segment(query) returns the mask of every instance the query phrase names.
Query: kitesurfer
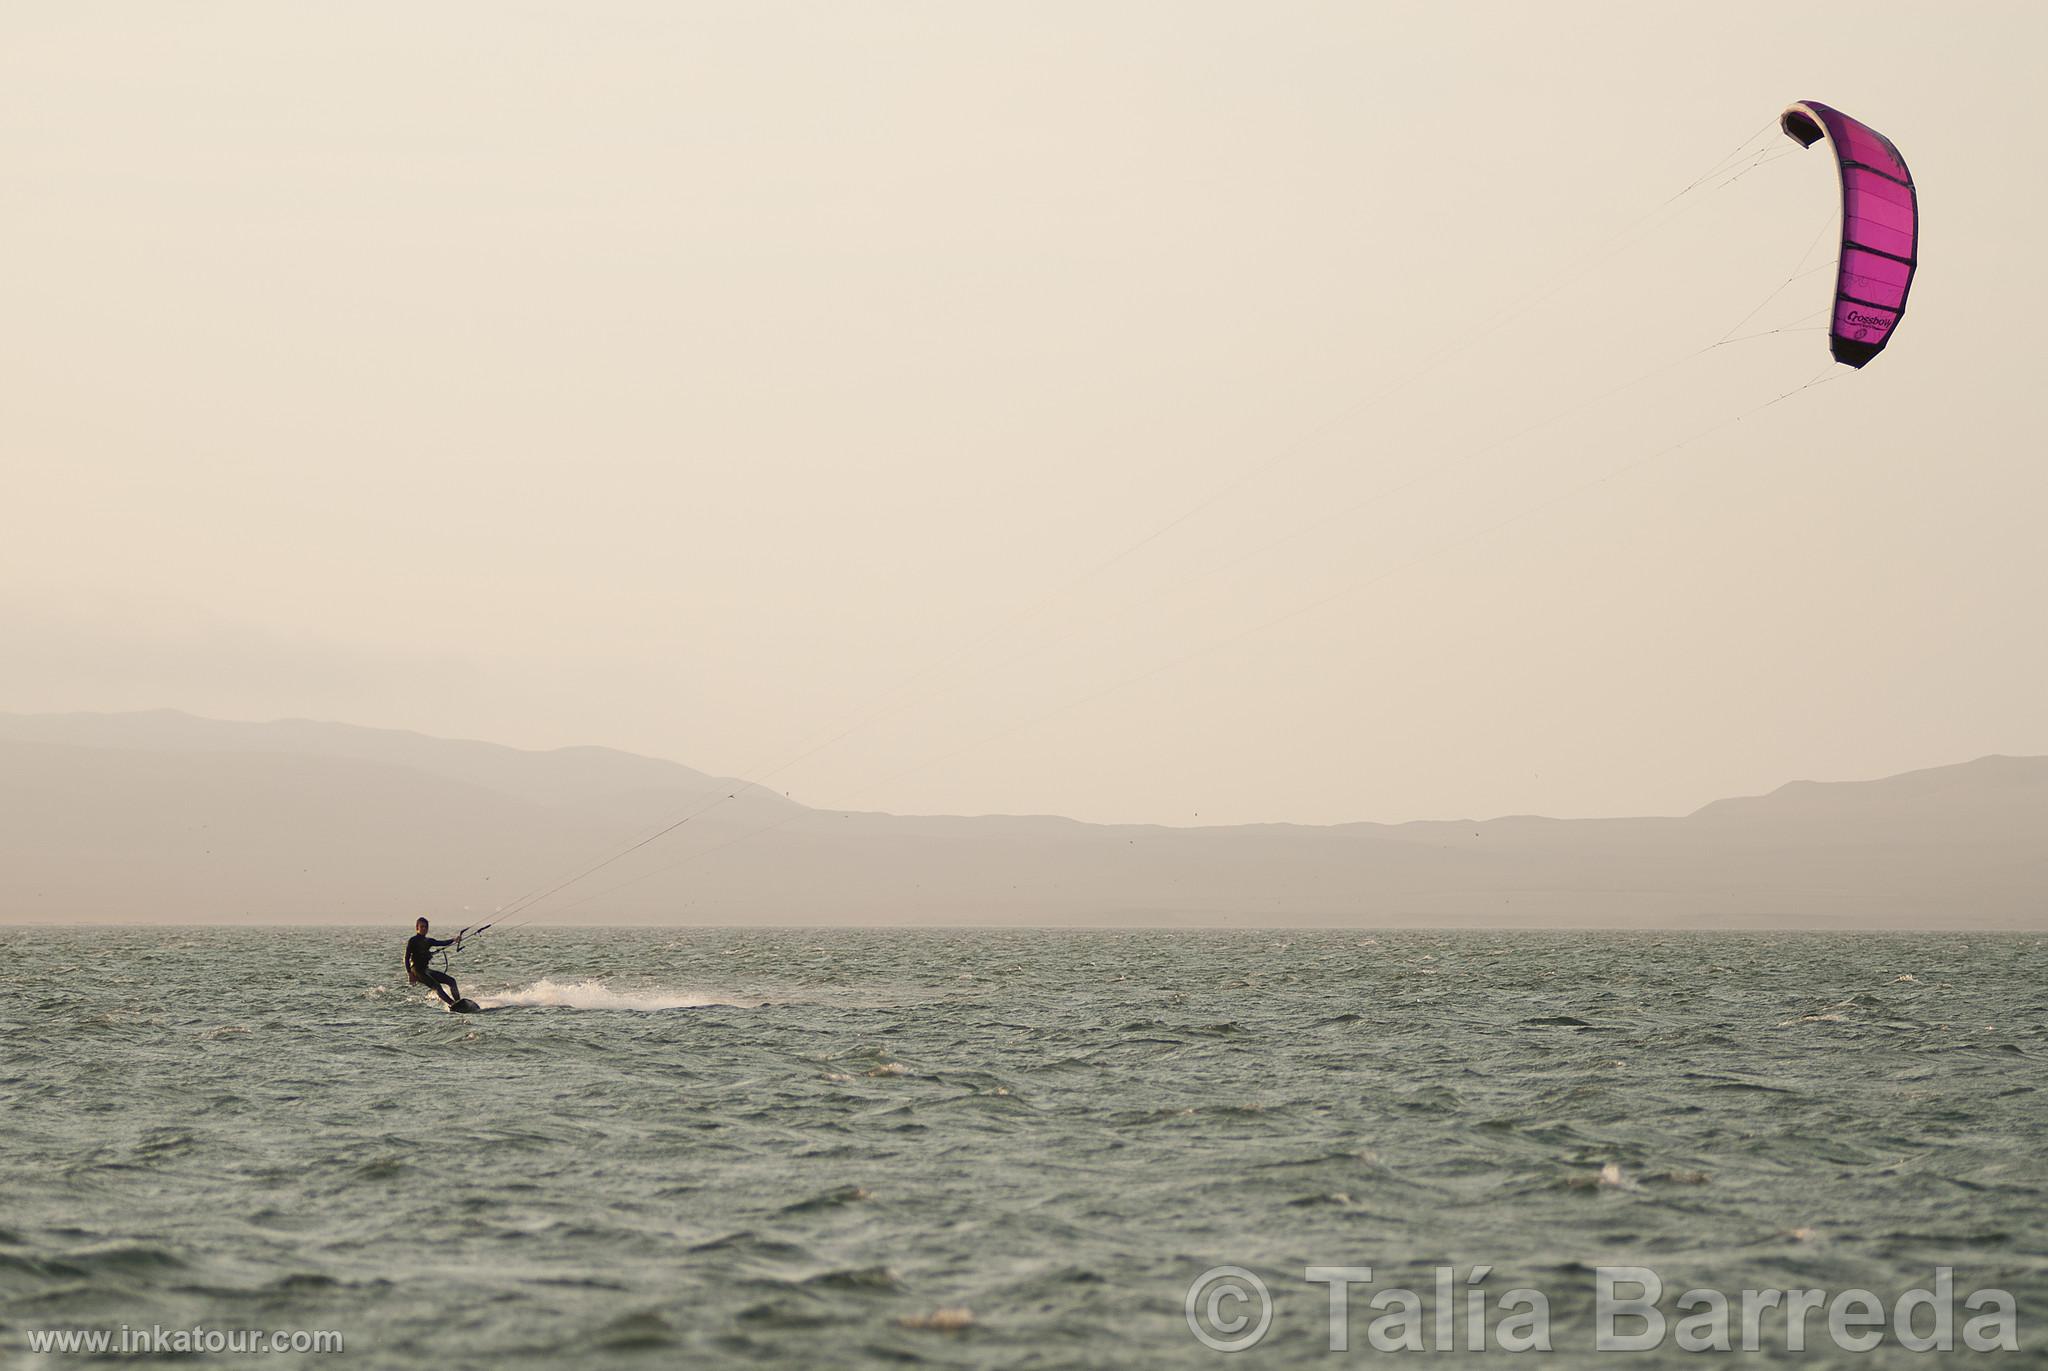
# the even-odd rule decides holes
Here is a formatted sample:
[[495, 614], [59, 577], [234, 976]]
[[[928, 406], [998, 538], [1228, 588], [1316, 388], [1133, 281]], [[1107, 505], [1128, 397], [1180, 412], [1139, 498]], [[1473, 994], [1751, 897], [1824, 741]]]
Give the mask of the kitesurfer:
[[416, 919], [416, 932], [406, 943], [405, 966], [410, 984], [427, 984], [443, 1002], [452, 1007], [461, 997], [456, 981], [451, 976], [432, 967], [431, 958], [437, 949], [460, 945], [460, 935], [455, 939], [436, 939], [428, 936], [429, 922], [426, 917]]

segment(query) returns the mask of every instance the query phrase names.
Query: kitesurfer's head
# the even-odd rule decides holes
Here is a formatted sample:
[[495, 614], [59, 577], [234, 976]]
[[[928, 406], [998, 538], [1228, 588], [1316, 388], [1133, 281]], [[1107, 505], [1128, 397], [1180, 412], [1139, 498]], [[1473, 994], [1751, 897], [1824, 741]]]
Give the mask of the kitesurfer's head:
[[429, 922], [427, 918], [423, 916], [416, 919], [416, 930], [421, 933], [427, 932], [429, 927]]

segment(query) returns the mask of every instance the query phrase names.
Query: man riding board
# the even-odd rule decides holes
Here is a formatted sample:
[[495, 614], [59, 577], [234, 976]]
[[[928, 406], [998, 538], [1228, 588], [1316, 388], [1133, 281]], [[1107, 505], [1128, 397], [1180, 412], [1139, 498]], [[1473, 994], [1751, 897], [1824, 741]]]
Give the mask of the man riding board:
[[406, 943], [405, 966], [410, 984], [427, 984], [444, 1003], [452, 1008], [461, 997], [456, 981], [449, 975], [432, 967], [431, 958], [438, 949], [461, 946], [461, 934], [454, 939], [436, 939], [428, 936], [429, 922], [426, 917], [416, 919], [416, 932]]

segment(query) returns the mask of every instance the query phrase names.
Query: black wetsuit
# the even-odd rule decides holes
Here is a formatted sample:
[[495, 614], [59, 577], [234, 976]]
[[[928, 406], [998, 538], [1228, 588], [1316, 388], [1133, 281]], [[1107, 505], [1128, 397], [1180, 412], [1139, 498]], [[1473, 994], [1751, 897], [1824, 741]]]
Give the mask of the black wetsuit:
[[417, 933], [408, 940], [405, 953], [405, 965], [410, 980], [415, 983], [428, 985], [444, 1002], [453, 1005], [460, 997], [460, 992], [453, 977], [432, 968], [431, 961], [434, 950], [453, 945], [454, 940], [434, 939], [423, 933]]

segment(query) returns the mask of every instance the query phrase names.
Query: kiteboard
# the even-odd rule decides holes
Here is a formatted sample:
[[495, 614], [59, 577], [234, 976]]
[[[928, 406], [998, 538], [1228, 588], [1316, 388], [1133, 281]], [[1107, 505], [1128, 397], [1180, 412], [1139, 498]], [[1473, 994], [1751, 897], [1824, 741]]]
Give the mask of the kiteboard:
[[448, 1012], [460, 1014], [476, 1013], [481, 1012], [481, 1007], [473, 1000], [463, 996], [451, 1004], [445, 1004]]

